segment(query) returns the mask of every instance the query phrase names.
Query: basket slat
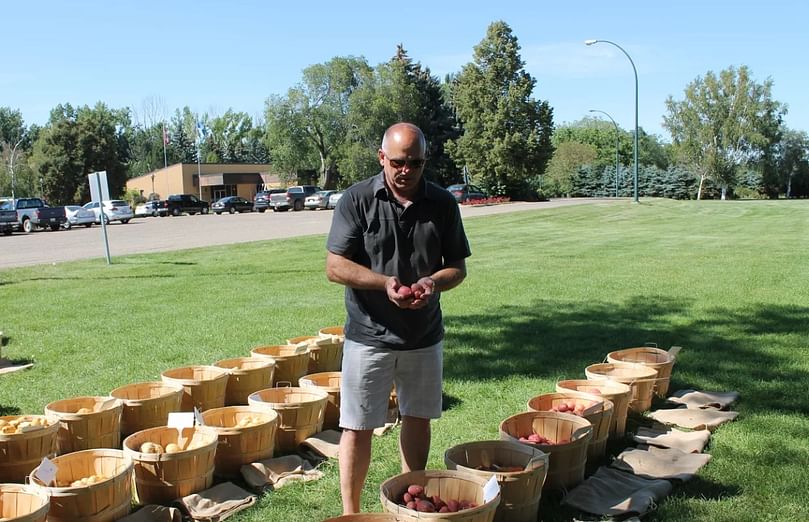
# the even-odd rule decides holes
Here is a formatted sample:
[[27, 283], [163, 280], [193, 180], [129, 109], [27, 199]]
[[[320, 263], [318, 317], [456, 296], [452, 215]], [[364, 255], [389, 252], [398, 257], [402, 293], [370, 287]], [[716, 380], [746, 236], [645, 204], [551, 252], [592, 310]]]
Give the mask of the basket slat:
[[316, 388], [305, 388], [290, 387], [286, 388], [273, 388], [260, 391], [250, 395], [248, 399], [250, 406], [267, 409], [274, 410], [279, 416], [276, 434], [276, 447], [279, 451], [288, 452], [294, 451], [301, 442], [312, 435], [322, 430], [325, 408], [329, 396], [326, 392]]
[[258, 347], [251, 349], [251, 357], [260, 358], [272, 358], [275, 362], [275, 368], [272, 385], [273, 387], [279, 383], [288, 382], [293, 386], [297, 386], [299, 378], [303, 376], [307, 373], [310, 356], [307, 350], [300, 353], [296, 353], [297, 347], [293, 345], [267, 345]]
[[657, 374], [656, 370], [642, 365], [629, 363], [598, 363], [585, 367], [585, 374], [588, 379], [610, 379], [630, 386], [631, 392], [628, 410], [640, 414], [649, 410], [652, 402], [654, 386]]
[[252, 393], [271, 387], [275, 370], [275, 360], [270, 358], [241, 357], [218, 361], [213, 365], [227, 370], [229, 375], [226, 389], [225, 406], [246, 405], [248, 396]]
[[[242, 465], [273, 457], [278, 419], [278, 415], [275, 411], [246, 406], [230, 406], [209, 410], [203, 413], [203, 418], [206, 426], [218, 432], [218, 443], [215, 459], [215, 475], [231, 478], [240, 476], [240, 470]], [[258, 418], [262, 420], [261, 424], [242, 427], [237, 426], [240, 420], [249, 417]]]
[[181, 411], [190, 412], [195, 407], [201, 411], [224, 406], [226, 390], [228, 381], [228, 373], [225, 369], [212, 366], [199, 365], [170, 369], [161, 373], [162, 382], [183, 386], [184, 390], [181, 402]]
[[[48, 417], [58, 419], [59, 423], [58, 440], [59, 454], [65, 454], [86, 449], [105, 448], [119, 449], [121, 442], [121, 429], [120, 425], [123, 407], [123, 401], [112, 397], [78, 397], [51, 402], [45, 408], [45, 412]], [[80, 414], [76, 412], [83, 408], [91, 411], [89, 413]]]
[[183, 387], [175, 384], [160, 382], [143, 382], [120, 387], [112, 391], [110, 395], [123, 401], [123, 407], [121, 421], [121, 432], [123, 437], [148, 428], [166, 425], [168, 420], [168, 413], [179, 411], [183, 394]]
[[0, 519], [18, 522], [45, 522], [50, 505], [49, 499], [46, 493], [38, 488], [26, 485], [10, 484], [0, 484]]
[[638, 347], [618, 350], [609, 353], [606, 360], [611, 363], [629, 363], [640, 364], [657, 370], [657, 376], [654, 386], [654, 393], [661, 398], [666, 398], [669, 387], [674, 364], [676, 359], [675, 354], [678, 350], [672, 353], [658, 348], [650, 347]]

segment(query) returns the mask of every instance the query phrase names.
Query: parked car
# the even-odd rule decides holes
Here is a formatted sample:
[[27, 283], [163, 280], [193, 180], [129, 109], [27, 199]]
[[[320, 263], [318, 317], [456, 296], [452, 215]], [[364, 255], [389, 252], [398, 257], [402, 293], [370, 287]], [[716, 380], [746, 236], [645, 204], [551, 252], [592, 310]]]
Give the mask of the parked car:
[[230, 214], [246, 212], [252, 212], [253, 208], [253, 203], [239, 196], [228, 196], [218, 200], [212, 205], [211, 210], [218, 215], [225, 211], [230, 213]]
[[313, 210], [325, 209], [328, 208], [328, 204], [329, 198], [334, 191], [328, 190], [323, 190], [316, 193], [305, 198], [304, 206], [306, 209]]
[[11, 235], [18, 225], [17, 214], [13, 207], [13, 201], [9, 199], [10, 200], [0, 200], [0, 233], [7, 235]]
[[49, 207], [41, 198], [19, 198], [17, 199], [9, 199], [8, 210], [12, 210], [16, 211], [18, 229], [26, 233], [30, 233], [37, 228], [49, 228], [54, 231], [59, 230], [66, 220], [65, 211], [64, 207]]
[[[105, 200], [103, 203], [103, 218], [107, 224], [113, 221], [119, 221], [123, 224], [128, 223], [134, 216], [132, 209], [126, 201], [120, 200]], [[88, 202], [82, 208], [92, 211], [95, 217], [95, 223], [100, 225], [102, 217], [99, 202]]]
[[470, 184], [456, 184], [446, 187], [448, 191], [453, 194], [457, 202], [462, 203], [469, 200], [485, 199], [488, 198], [488, 194], [478, 187]]
[[338, 192], [333, 192], [330, 196], [328, 200], [328, 203], [326, 208], [330, 209], [334, 209], [336, 207], [337, 203], [342, 196], [343, 195], [343, 191], [336, 191]]
[[285, 211], [291, 208], [296, 211], [303, 210], [306, 197], [320, 191], [322, 188], [312, 185], [290, 186], [285, 192], [271, 195], [270, 204], [274, 211]]
[[90, 228], [95, 222], [96, 218], [94, 212], [77, 205], [64, 206], [67, 220], [62, 227], [68, 230], [74, 226], [85, 225], [83, 226]]
[[287, 189], [269, 189], [267, 190], [259, 191], [255, 196], [253, 202], [253, 210], [257, 211], [261, 213], [265, 212], [269, 208], [271, 208], [270, 200], [272, 194], [276, 194], [285, 193]]
[[137, 205], [134, 212], [135, 217], [146, 217], [151, 216], [155, 217], [159, 216], [163, 216], [167, 214], [167, 209], [162, 207], [160, 201], [154, 200]]
[[170, 196], [165, 200], [161, 202], [161, 208], [165, 209], [167, 215], [176, 216], [186, 213], [193, 215], [197, 213], [208, 214], [210, 206], [208, 202], [200, 199], [195, 195], [191, 194], [175, 194]]

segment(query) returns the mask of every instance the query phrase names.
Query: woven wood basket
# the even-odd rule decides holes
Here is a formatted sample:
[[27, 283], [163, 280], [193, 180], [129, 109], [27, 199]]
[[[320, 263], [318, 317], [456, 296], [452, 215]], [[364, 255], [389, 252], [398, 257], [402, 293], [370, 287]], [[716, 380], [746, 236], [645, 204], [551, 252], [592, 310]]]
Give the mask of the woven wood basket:
[[631, 391], [628, 411], [640, 414], [650, 409], [653, 397], [654, 385], [656, 381], [657, 371], [639, 364], [627, 363], [598, 363], [585, 367], [585, 374], [587, 378], [596, 380], [605, 379], [610, 379], [630, 386]]
[[655, 346], [647, 346], [643, 347], [629, 348], [610, 352], [607, 356], [607, 362], [614, 363], [634, 363], [643, 365], [657, 370], [657, 376], [654, 386], [654, 394], [661, 398], [666, 398], [670, 383], [670, 380], [677, 355], [682, 348], [678, 346], [673, 346], [667, 351], [660, 349]]
[[[57, 457], [52, 460], [57, 467], [56, 484], [47, 485], [35, 476], [38, 468], [30, 474], [30, 482], [50, 495], [50, 509], [47, 517], [49, 522], [108, 522], [122, 518], [130, 512], [132, 496], [131, 490], [133, 462], [122, 450], [110, 449], [92, 449], [80, 451]], [[92, 475], [103, 476], [104, 480], [88, 486], [70, 486], [75, 481]]]
[[169, 412], [179, 411], [183, 394], [183, 387], [179, 385], [155, 381], [157, 382], [145, 382], [126, 385], [113, 390], [110, 395], [123, 401], [123, 407], [121, 421], [121, 433], [123, 437], [148, 428], [167, 425]]
[[275, 368], [272, 385], [274, 386], [280, 383], [288, 383], [292, 386], [298, 386], [299, 378], [303, 376], [307, 373], [309, 361], [309, 355], [308, 350], [298, 352], [298, 348], [293, 345], [267, 345], [258, 347], [251, 349], [251, 357], [262, 358], [271, 358], [275, 360]]
[[4, 521], [23, 522], [45, 522], [50, 505], [46, 492], [34, 487], [20, 484], [10, 484], [2, 483], [0, 487], [0, 519]]
[[[478, 477], [458, 471], [446, 470], [426, 470], [424, 471], [412, 471], [395, 476], [383, 482], [380, 487], [380, 498], [384, 511], [395, 515], [399, 521], [442, 520], [457, 522], [490, 522], [494, 520], [495, 513], [500, 501], [500, 493], [488, 502], [483, 503], [483, 488], [489, 478]], [[424, 487], [426, 495], [431, 497], [437, 495], [443, 500], [467, 500], [479, 506], [452, 513], [424, 513], [409, 509], [399, 504], [409, 485], [420, 485]]]
[[343, 341], [334, 336], [325, 336], [317, 335], [315, 336], [301, 336], [293, 338], [287, 340], [288, 344], [297, 346], [305, 344], [309, 349], [309, 361], [307, 370], [307, 374], [336, 371], [340, 371], [342, 361]]
[[324, 414], [323, 429], [339, 429], [341, 372], [335, 371], [310, 374], [303, 377], [299, 380], [301, 388], [316, 388], [326, 392], [329, 396], [325, 408]]
[[329, 337], [334, 336], [338, 337], [340, 342], [343, 342], [345, 337], [344, 332], [343, 326], [331, 326], [322, 328], [318, 331], [318, 335], [322, 337]]
[[[202, 414], [205, 425], [218, 433], [218, 443], [215, 459], [215, 475], [228, 478], [240, 477], [241, 466], [272, 457], [274, 451], [278, 417], [277, 413], [271, 410], [247, 406], [230, 406], [208, 410]], [[247, 426], [239, 426], [239, 422], [246, 418], [260, 419], [260, 423]]]
[[402, 519], [388, 513], [358, 513], [354, 515], [345, 515], [338, 517], [328, 518], [322, 522], [397, 522]]
[[293, 452], [301, 442], [312, 435], [322, 431], [325, 407], [328, 400], [328, 394], [324, 391], [314, 388], [308, 388], [286, 387], [287, 388], [273, 388], [260, 391], [250, 395], [248, 399], [250, 406], [267, 409], [274, 410], [279, 416], [276, 434], [276, 449], [282, 452]]
[[[137, 501], [142, 504], [167, 504], [176, 499], [212, 487], [217, 443], [217, 434], [215, 430], [201, 426], [183, 429], [181, 435], [178, 429], [163, 426], [144, 430], [131, 435], [124, 440], [123, 450], [134, 462], [134, 479]], [[164, 448], [171, 443], [178, 444], [183, 450], [176, 453], [141, 453], [141, 445], [147, 441], [159, 444]]]
[[569, 489], [583, 481], [587, 455], [587, 448], [592, 437], [592, 425], [586, 419], [566, 413], [544, 412], [523, 412], [505, 419], [500, 425], [500, 435], [503, 440], [519, 443], [519, 438], [534, 432], [554, 441], [570, 441], [557, 444], [544, 444], [524, 443], [549, 455], [549, 466], [544, 488], [548, 490]]
[[162, 372], [161, 377], [163, 382], [182, 386], [184, 390], [180, 407], [182, 411], [190, 412], [195, 407], [201, 411], [224, 406], [228, 377], [228, 373], [225, 369], [212, 366], [199, 365], [172, 369]]
[[[95, 396], [65, 399], [52, 402], [45, 407], [45, 415], [59, 420], [58, 440], [59, 454], [65, 454], [86, 449], [105, 448], [119, 449], [121, 444], [121, 419], [123, 407], [123, 402], [113, 397], [100, 397]], [[90, 410], [90, 413], [76, 413], [83, 408]]]
[[587, 450], [587, 467], [597, 467], [606, 456], [606, 450], [614, 409], [613, 403], [609, 400], [597, 395], [567, 390], [560, 392], [542, 394], [529, 400], [527, 405], [530, 411], [550, 411], [554, 407], [558, 407], [560, 403], [564, 402], [568, 404], [572, 402], [575, 405], [582, 404], [585, 408], [580, 416], [590, 422], [593, 427], [593, 434]]
[[[486, 479], [494, 475], [501, 488], [501, 499], [494, 518], [495, 522], [537, 522], [542, 489], [548, 470], [548, 455], [537, 449], [508, 441], [479, 441], [457, 445], [447, 450], [444, 455], [444, 460], [448, 469], [457, 471]], [[481, 466], [491, 467], [492, 463], [501, 467], [520, 467], [520, 471], [500, 471], [494, 472], [476, 469]]]
[[229, 375], [226, 389], [225, 406], [246, 405], [248, 396], [252, 393], [271, 387], [275, 368], [275, 361], [269, 358], [241, 357], [217, 361], [214, 366], [226, 369]]
[[565, 380], [559, 381], [556, 385], [556, 392], [576, 391], [593, 394], [613, 402], [613, 413], [610, 425], [609, 438], [620, 438], [624, 436], [631, 389], [628, 385], [606, 379], [595, 380], [585, 379], [578, 379], [574, 380]]
[[30, 472], [39, 465], [43, 457], [54, 458], [58, 452], [57, 433], [59, 429], [59, 423], [54, 420], [49, 420], [43, 415], [16, 415], [0, 417], [1, 424], [19, 420], [36, 419], [40, 422], [49, 422], [48, 426], [21, 433], [0, 433], [0, 483], [23, 483]]

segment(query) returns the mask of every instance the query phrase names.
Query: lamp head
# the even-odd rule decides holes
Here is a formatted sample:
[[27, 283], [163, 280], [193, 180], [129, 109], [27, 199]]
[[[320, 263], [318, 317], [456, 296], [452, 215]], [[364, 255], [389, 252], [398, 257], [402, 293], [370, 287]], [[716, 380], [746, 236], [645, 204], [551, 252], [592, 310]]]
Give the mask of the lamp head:
[[584, 41], [585, 45], [589, 46], [594, 44], [598, 42], [598, 40], [596, 39], [589, 39]]

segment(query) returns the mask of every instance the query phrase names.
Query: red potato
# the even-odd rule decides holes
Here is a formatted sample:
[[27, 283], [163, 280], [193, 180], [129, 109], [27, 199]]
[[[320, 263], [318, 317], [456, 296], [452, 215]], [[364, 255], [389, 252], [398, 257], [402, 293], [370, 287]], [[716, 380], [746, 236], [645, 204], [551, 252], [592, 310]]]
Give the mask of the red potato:
[[446, 506], [446, 504], [438, 495], [434, 495], [431, 499], [434, 506], [437, 511], [441, 509], [442, 507]]
[[406, 504], [414, 500], [413, 496], [411, 495], [407, 492], [406, 491], [403, 495], [403, 500]]
[[460, 508], [459, 502], [456, 500], [451, 499], [446, 501], [446, 508], [447, 506], [449, 512], [457, 512]]
[[404, 298], [408, 298], [412, 296], [413, 293], [410, 287], [403, 285], [402, 284], [397, 291], [398, 295]]
[[431, 502], [427, 500], [422, 500], [420, 499], [416, 501], [416, 511], [421, 512], [431, 513], [436, 511], [435, 507]]
[[451, 512], [448, 506], [444, 505], [437, 511], [440, 513], [446, 513]]
[[414, 501], [410, 501], [406, 503], [405, 507], [412, 510], [416, 510], [417, 506], [416, 502]]
[[527, 437], [528, 441], [533, 442], [539, 442], [542, 440], [542, 436], [535, 433], [532, 433]]
[[415, 498], [420, 496], [424, 493], [424, 489], [422, 485], [413, 484], [413, 485], [408, 486], [407, 491], [411, 496]]
[[414, 283], [410, 288], [415, 299], [421, 299], [426, 290], [426, 289], [423, 285], [418, 283]]

